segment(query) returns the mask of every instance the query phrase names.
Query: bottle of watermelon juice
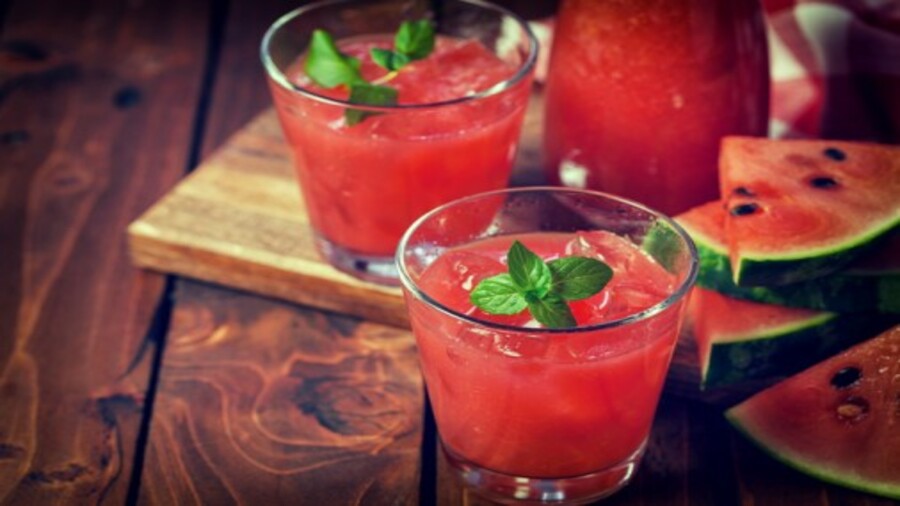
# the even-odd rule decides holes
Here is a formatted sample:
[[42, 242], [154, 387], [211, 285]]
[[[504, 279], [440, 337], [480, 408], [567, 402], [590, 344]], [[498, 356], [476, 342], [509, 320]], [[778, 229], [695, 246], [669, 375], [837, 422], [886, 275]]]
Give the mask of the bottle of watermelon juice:
[[763, 13], [758, 0], [563, 0], [558, 13], [546, 86], [544, 151], [547, 176], [550, 183], [601, 190], [631, 198], [671, 215], [718, 198], [717, 162], [720, 139], [726, 134], [766, 135], [769, 106], [768, 55]]
[[[278, 116], [292, 153], [303, 198], [319, 251], [336, 267], [366, 280], [396, 285], [393, 257], [400, 236], [415, 218], [438, 205], [469, 194], [507, 186], [529, 95], [537, 44], [524, 21], [497, 6], [466, 0], [449, 0], [436, 5], [439, 11], [427, 11], [428, 2], [350, 0], [318, 3], [292, 11], [274, 23], [262, 42], [262, 56]], [[326, 63], [353, 66], [367, 90], [388, 91], [393, 96], [351, 96], [355, 89], [344, 83], [326, 87], [307, 64], [314, 52], [321, 61], [323, 48], [310, 42], [325, 31], [340, 55]], [[405, 48], [398, 40], [404, 21], [421, 29], [423, 22], [433, 29], [433, 48], [423, 43], [423, 30], [406, 32]], [[402, 60], [395, 69], [373, 61], [373, 49]]]
[[[415, 222], [400, 243], [397, 260], [426, 386], [446, 459], [468, 487], [501, 503], [514, 499], [553, 502], [582, 502], [607, 496], [625, 485], [633, 475], [645, 447], [658, 400], [679, 333], [685, 302], [697, 274], [697, 254], [689, 237], [671, 220], [638, 204], [596, 192], [555, 187], [511, 189], [471, 196], [437, 208]], [[567, 303], [574, 320], [560, 326], [532, 306], [513, 314], [494, 314], [479, 305], [488, 279], [514, 273], [520, 255], [512, 250], [516, 240], [549, 266], [559, 270], [559, 259], [600, 260], [610, 268], [611, 276], [599, 292]], [[552, 270], [553, 283], [582, 284], [592, 275], [580, 265], [573, 281]], [[487, 290], [488, 298], [496, 302], [499, 293]], [[535, 288], [524, 299], [541, 295]]]

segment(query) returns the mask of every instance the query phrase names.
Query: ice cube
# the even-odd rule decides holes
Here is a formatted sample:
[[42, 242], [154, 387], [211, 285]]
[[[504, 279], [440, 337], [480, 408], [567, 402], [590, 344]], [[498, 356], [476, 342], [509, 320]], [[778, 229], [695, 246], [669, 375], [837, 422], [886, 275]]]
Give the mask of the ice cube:
[[426, 275], [422, 276], [421, 288], [434, 299], [452, 309], [465, 314], [471, 314], [477, 310], [470, 301], [470, 293], [481, 279], [495, 275], [505, 270], [505, 266], [496, 260], [470, 252], [462, 251], [448, 251], [437, 258], [428, 268]]
[[550, 344], [546, 337], [530, 336], [526, 334], [521, 334], [506, 332], [495, 334], [494, 345], [494, 350], [499, 353], [512, 358], [534, 358], [543, 357], [546, 353]]

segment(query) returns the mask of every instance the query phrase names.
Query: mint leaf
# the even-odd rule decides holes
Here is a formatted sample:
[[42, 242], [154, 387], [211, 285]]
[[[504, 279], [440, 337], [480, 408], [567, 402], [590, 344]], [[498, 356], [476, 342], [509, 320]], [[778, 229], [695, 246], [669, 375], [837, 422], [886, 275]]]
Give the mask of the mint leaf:
[[[396, 89], [389, 87], [370, 84], [364, 82], [352, 84], [350, 88], [350, 95], [348, 100], [350, 103], [380, 106], [387, 106], [396, 105], [398, 93]], [[353, 126], [368, 117], [379, 113], [349, 108], [345, 110], [345, 120], [348, 126]]]
[[566, 257], [551, 261], [548, 265], [553, 275], [553, 284], [551, 290], [567, 300], [573, 301], [587, 298], [599, 292], [612, 279], [613, 271], [608, 265], [596, 259], [581, 257]]
[[434, 25], [428, 20], [419, 20], [415, 21], [404, 21], [401, 25], [395, 37], [394, 46], [395, 51], [408, 56], [410, 60], [415, 60], [422, 59], [428, 56], [434, 48], [435, 40], [435, 32]]
[[598, 293], [612, 278], [613, 270], [601, 260], [583, 257], [563, 257], [547, 263], [517, 240], [514, 240], [507, 254], [508, 274], [504, 273], [482, 280], [475, 288], [470, 296], [471, 302], [489, 314], [517, 314], [527, 307], [534, 318], [547, 328], [560, 328], [575, 327], [577, 323], [566, 301], [583, 299]]
[[[316, 29], [312, 35], [304, 64], [304, 71], [318, 85], [329, 89], [343, 84], [351, 88], [348, 102], [367, 105], [390, 106], [397, 104], [397, 90], [386, 86], [381, 86], [369, 83], [361, 76], [359, 59], [341, 53], [331, 35], [324, 30]], [[370, 53], [373, 62], [393, 73], [413, 60], [427, 57], [435, 47], [435, 26], [428, 20], [403, 21], [394, 39], [394, 50], [371, 48]], [[377, 113], [348, 108], [345, 112], [345, 119], [348, 126], [352, 126]], [[386, 81], [394, 76], [388, 74]]]
[[507, 315], [513, 315], [519, 313], [527, 307], [527, 302], [509, 275], [504, 273], [482, 280], [470, 294], [470, 300], [477, 306], [490, 314]]
[[528, 295], [538, 299], [542, 298], [550, 291], [553, 279], [551, 271], [541, 258], [526, 248], [523, 244], [516, 240], [510, 248], [507, 257], [509, 273], [513, 281], [520, 289], [524, 295]]
[[410, 58], [404, 54], [380, 48], [371, 48], [370, 54], [374, 62], [378, 65], [388, 70], [393, 71], [398, 70], [410, 62]]
[[326, 88], [331, 88], [341, 85], [351, 85], [357, 83], [364, 82], [359, 70], [360, 66], [359, 60], [345, 55], [339, 51], [333, 39], [329, 33], [323, 30], [318, 29], [313, 31], [304, 67], [306, 74], [317, 84]]
[[560, 328], [575, 327], [577, 323], [568, 305], [561, 295], [550, 291], [545, 297], [532, 301], [528, 301], [528, 307], [533, 317], [547, 328]]

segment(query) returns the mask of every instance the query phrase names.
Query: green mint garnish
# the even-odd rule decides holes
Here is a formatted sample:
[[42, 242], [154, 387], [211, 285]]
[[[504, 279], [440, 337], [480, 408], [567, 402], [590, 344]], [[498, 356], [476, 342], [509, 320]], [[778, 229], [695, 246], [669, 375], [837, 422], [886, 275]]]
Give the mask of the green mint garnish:
[[528, 303], [528, 309], [534, 318], [548, 328], [564, 328], [576, 326], [576, 321], [566, 301], [557, 293], [550, 292], [544, 298]]
[[[360, 60], [341, 53], [330, 34], [324, 30], [318, 29], [313, 32], [304, 69], [307, 75], [318, 85], [327, 88], [332, 88], [343, 85], [350, 89], [349, 102], [362, 105], [389, 106], [397, 104], [397, 90], [391, 87], [367, 82], [360, 74]], [[395, 37], [393, 50], [375, 48], [371, 49], [371, 57], [376, 64], [393, 72], [398, 70], [410, 62], [427, 57], [434, 48], [435, 33], [433, 24], [427, 20], [403, 21]], [[345, 119], [348, 126], [352, 126], [377, 113], [348, 108], [345, 112]]]
[[609, 282], [613, 274], [612, 268], [600, 260], [577, 256], [560, 258], [547, 263], [518, 241], [514, 241], [507, 254], [508, 273], [504, 273], [482, 280], [469, 295], [472, 303], [489, 314], [508, 315], [517, 314], [527, 308], [535, 319], [547, 328], [561, 328], [574, 327], [576, 322], [567, 302], [584, 299], [596, 294]]
[[608, 265], [598, 260], [594, 260], [582, 257], [564, 257], [552, 261], [548, 264], [553, 275], [554, 283], [552, 291], [559, 293], [565, 300], [580, 300], [591, 296], [599, 292], [608, 282], [612, 276], [612, 270]]
[[434, 25], [428, 20], [419, 20], [415, 21], [403, 21], [395, 37], [393, 50], [378, 48], [373, 48], [370, 52], [374, 62], [387, 70], [396, 71], [412, 61], [422, 59], [428, 56], [433, 50], [435, 42], [435, 34]]
[[507, 259], [509, 274], [516, 286], [520, 288], [526, 300], [538, 300], [546, 296], [553, 284], [552, 274], [548, 265], [538, 256], [529, 250], [518, 241], [514, 241], [507, 254]]
[[518, 314], [528, 306], [527, 302], [520, 289], [514, 282], [509, 274], [504, 273], [482, 280], [471, 294], [471, 299], [474, 304], [492, 314], [509, 315]]
[[402, 23], [395, 37], [395, 50], [408, 56], [413, 60], [423, 59], [431, 53], [434, 47], [435, 41], [435, 28], [431, 21], [427, 20], [419, 20], [415, 21], [406, 21]]
[[[395, 105], [397, 101], [398, 90], [390, 87], [375, 85], [367, 83], [359, 83], [351, 85], [350, 94], [348, 101], [352, 103], [371, 105]], [[353, 126], [368, 117], [379, 113], [348, 108], [345, 112], [345, 119], [348, 126]]]
[[391, 71], [395, 71], [400, 69], [411, 61], [408, 56], [390, 50], [379, 48], [372, 48], [370, 51], [371, 57], [376, 64]]
[[360, 63], [358, 59], [345, 55], [339, 51], [333, 39], [329, 33], [323, 30], [318, 29], [313, 32], [304, 69], [307, 75], [317, 84], [326, 88], [333, 88], [340, 85], [350, 86], [357, 83], [365, 83], [359, 71]]

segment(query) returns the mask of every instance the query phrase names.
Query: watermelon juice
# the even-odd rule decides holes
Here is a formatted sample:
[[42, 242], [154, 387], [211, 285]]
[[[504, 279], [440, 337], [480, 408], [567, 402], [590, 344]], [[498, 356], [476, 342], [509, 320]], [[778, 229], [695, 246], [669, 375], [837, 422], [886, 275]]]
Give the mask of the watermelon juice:
[[558, 13], [546, 88], [545, 121], [545, 166], [551, 183], [602, 190], [631, 198], [671, 215], [718, 198], [717, 164], [719, 140], [727, 134], [766, 135], [769, 104], [768, 59], [763, 14], [758, 0], [564, 0]]
[[[285, 137], [290, 146], [309, 218], [321, 252], [339, 268], [371, 280], [394, 283], [393, 256], [400, 236], [415, 218], [438, 205], [469, 194], [507, 186], [529, 94], [535, 47], [526, 26], [502, 10], [457, 1], [458, 9], [488, 11], [479, 15], [486, 24], [500, 19], [517, 21], [521, 44], [502, 58], [492, 49], [497, 43], [477, 21], [470, 24], [467, 38], [456, 37], [453, 20], [443, 16], [432, 54], [391, 73], [372, 62], [371, 48], [391, 49], [394, 37], [392, 33], [400, 23], [400, 12], [385, 15], [385, 2], [342, 2], [331, 8], [349, 10], [361, 18], [367, 9], [380, 9], [373, 20], [343, 31], [333, 30], [339, 51], [360, 61], [360, 73], [369, 82], [387, 85], [397, 90], [397, 105], [380, 107], [349, 105], [346, 85], [328, 89], [317, 86], [303, 71], [304, 53], [298, 49], [279, 72], [269, 68], [270, 86]], [[356, 124], [348, 124], [344, 116], [348, 107], [372, 113]], [[295, 22], [311, 14], [302, 9], [290, 15]]]
[[[420, 219], [401, 244], [398, 258], [412, 327], [415, 334], [422, 369], [443, 447], [449, 460], [467, 483], [498, 500], [506, 496], [544, 500], [580, 500], [605, 496], [627, 483], [642, 453], [679, 332], [685, 297], [697, 268], [689, 240], [678, 234], [668, 236], [675, 256], [668, 270], [635, 243], [654, 226], [632, 214], [592, 213], [577, 225], [584, 230], [570, 230], [572, 223], [550, 231], [546, 221], [534, 224], [544, 231], [531, 233], [522, 223], [523, 198], [500, 204], [477, 196], [457, 204], [464, 207], [475, 200], [481, 209], [465, 213], [451, 204]], [[545, 329], [527, 312], [509, 316], [488, 314], [472, 304], [469, 295], [481, 280], [506, 271], [506, 252], [515, 239], [546, 261], [575, 255], [602, 260], [614, 270], [613, 278], [597, 295], [569, 304], [579, 327], [564, 329]], [[468, 224], [460, 235], [446, 222], [480, 214], [482, 210], [494, 210], [498, 216], [514, 214], [517, 219], [495, 218], [482, 234], [474, 234]], [[552, 195], [571, 190], [525, 189], [493, 194], [534, 192]], [[570, 193], [584, 205], [586, 199], [610, 199], [590, 192]], [[541, 209], [538, 220], [554, 216]], [[507, 219], [514, 230], [503, 232]]]

